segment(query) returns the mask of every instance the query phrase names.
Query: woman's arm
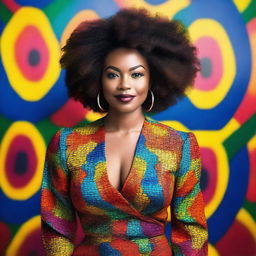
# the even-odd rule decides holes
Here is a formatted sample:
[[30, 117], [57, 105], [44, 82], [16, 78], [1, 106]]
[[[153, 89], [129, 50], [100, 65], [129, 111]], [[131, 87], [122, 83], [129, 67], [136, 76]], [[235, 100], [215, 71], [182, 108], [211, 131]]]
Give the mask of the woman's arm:
[[69, 173], [66, 164], [66, 155], [65, 136], [59, 130], [53, 137], [47, 149], [46, 157], [41, 190], [41, 234], [44, 247], [47, 255], [52, 256], [54, 255], [59, 256], [65, 256], [72, 255], [74, 248], [73, 240], [76, 229], [76, 216], [69, 195]]
[[172, 249], [175, 256], [180, 255], [192, 256], [197, 255], [203, 256], [207, 255], [208, 243], [208, 237], [207, 224], [204, 211], [204, 203], [200, 187], [201, 163], [201, 159], [200, 150], [195, 135], [191, 132], [189, 132], [184, 142], [182, 152], [182, 156], [179, 169], [176, 175], [175, 182], [175, 186], [171, 208], [171, 222], [172, 228], [171, 235]]

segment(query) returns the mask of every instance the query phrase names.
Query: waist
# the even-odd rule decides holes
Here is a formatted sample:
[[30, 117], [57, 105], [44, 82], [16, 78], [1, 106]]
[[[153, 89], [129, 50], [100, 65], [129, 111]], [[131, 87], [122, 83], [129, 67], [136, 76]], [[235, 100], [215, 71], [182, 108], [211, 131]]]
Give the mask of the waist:
[[91, 241], [85, 238], [83, 242], [79, 244], [79, 245], [75, 250], [73, 256], [79, 256], [84, 255], [85, 251], [87, 256], [109, 256], [116, 255], [135, 256], [139, 256], [146, 255], [148, 256], [152, 254], [161, 256], [172, 255], [171, 248], [165, 235], [160, 235], [155, 237], [147, 238], [142, 238], [136, 237], [128, 240], [123, 237], [112, 236], [110, 240], [102, 240], [95, 243], [97, 241]]
[[131, 219], [129, 220], [116, 220], [109, 223], [108, 222], [95, 225], [84, 226], [85, 242], [87, 241], [91, 244], [97, 244], [119, 238], [125, 240], [134, 240], [138, 239], [151, 238], [161, 236], [165, 234], [165, 228], [164, 224], [159, 223], [159, 224], [147, 222], [135, 219]]

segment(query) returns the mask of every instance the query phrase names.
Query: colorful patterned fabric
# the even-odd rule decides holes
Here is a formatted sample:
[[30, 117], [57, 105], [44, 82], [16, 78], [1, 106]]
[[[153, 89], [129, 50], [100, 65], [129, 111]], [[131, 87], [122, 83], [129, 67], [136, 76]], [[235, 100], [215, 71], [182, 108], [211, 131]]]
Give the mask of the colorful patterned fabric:
[[[108, 178], [106, 167], [104, 117], [89, 124], [82, 123], [78, 126], [73, 128], [63, 128], [54, 135], [48, 147], [42, 184], [41, 197], [42, 238], [47, 255], [66, 255], [109, 256], [122, 255], [127, 256], [148, 255], [153, 256], [182, 255], [207, 255], [207, 225], [204, 213], [204, 205], [199, 183], [201, 167], [201, 161], [199, 148], [195, 135], [191, 132], [185, 132], [179, 131], [158, 122], [145, 119], [136, 147], [131, 169], [120, 191], [113, 187]], [[79, 217], [85, 236], [80, 245], [74, 246], [74, 239], [76, 228], [76, 212]], [[167, 237], [165, 233], [169, 205], [171, 210], [171, 236]]]

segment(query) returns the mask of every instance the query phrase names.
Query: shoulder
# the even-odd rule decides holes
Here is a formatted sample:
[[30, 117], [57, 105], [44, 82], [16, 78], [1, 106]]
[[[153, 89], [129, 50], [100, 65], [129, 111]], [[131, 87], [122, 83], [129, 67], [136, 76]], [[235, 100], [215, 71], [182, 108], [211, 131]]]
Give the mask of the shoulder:
[[84, 120], [75, 126], [71, 127], [63, 127], [58, 129], [53, 135], [50, 141], [49, 146], [49, 147], [54, 146], [55, 148], [58, 147], [65, 147], [67, 143], [71, 142], [76, 138], [80, 137], [81, 136], [88, 136], [93, 135], [98, 131], [102, 124], [103, 118], [100, 118], [95, 121], [91, 122]]
[[161, 134], [165, 135], [164, 134], [173, 139], [174, 138], [184, 142], [185, 140], [191, 136], [192, 132], [187, 132], [176, 129], [159, 121], [154, 120], [147, 118], [146, 119], [148, 123], [151, 127], [152, 132], [157, 133], [161, 136]]
[[58, 131], [63, 135], [61, 136], [75, 135], [73, 134], [87, 135], [91, 135], [95, 133], [103, 124], [103, 118], [101, 118], [91, 122], [86, 120], [84, 120], [78, 124], [72, 127], [68, 128], [62, 128]]

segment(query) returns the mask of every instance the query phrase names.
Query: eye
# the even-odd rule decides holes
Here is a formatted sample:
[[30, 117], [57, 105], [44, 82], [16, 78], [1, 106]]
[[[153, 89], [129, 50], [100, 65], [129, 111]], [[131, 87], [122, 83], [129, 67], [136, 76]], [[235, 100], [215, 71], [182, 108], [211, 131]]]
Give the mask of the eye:
[[114, 73], [110, 72], [112, 73], [107, 73], [107, 77], [110, 79], [115, 79], [113, 78], [117, 77], [119, 76], [115, 73]]
[[132, 73], [132, 77], [134, 78], [138, 78], [144, 76], [144, 74], [140, 72], [134, 72], [136, 73]]

